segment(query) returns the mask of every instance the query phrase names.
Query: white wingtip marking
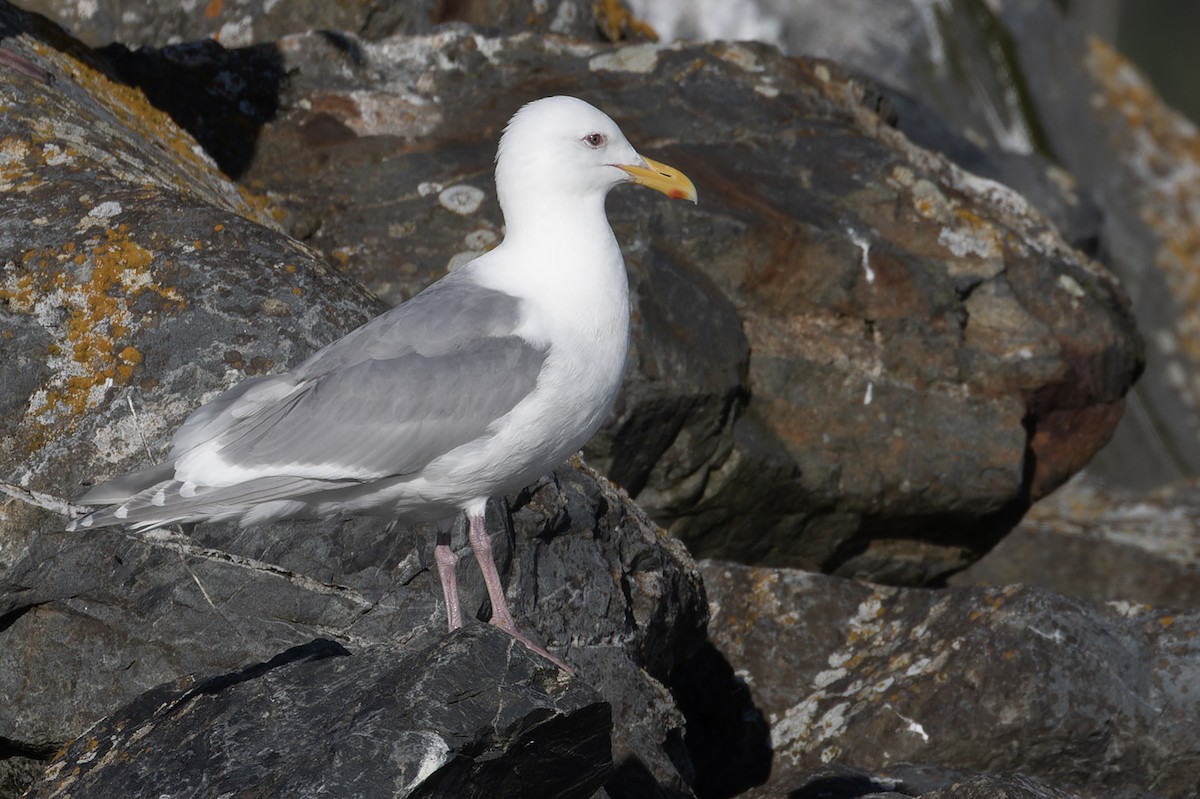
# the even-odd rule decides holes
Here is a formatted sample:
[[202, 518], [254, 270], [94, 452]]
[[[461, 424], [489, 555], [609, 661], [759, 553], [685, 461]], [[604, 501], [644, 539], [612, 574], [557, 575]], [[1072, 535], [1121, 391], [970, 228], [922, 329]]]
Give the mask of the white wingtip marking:
[[179, 494], [181, 497], [190, 498], [195, 496], [198, 487], [196, 483], [192, 482], [183, 482], [179, 489]]
[[85, 528], [90, 528], [93, 524], [93, 519], [91, 515], [83, 518], [79, 523], [79, 525]]
[[166, 500], [165, 487], [160, 487], [151, 498], [151, 505], [160, 507], [164, 506]]
[[114, 517], [120, 519], [124, 519], [128, 517], [129, 511], [128, 506], [123, 505], [114, 510]]

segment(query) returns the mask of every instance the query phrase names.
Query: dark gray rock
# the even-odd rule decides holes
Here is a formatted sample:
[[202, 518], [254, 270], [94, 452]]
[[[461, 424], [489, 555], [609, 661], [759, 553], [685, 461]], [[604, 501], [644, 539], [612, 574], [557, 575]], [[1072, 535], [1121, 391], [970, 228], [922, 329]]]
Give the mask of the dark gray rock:
[[921, 797], [925, 799], [1065, 799], [1074, 795], [1056, 789], [1024, 775], [967, 774], [944, 768], [903, 764], [876, 772], [846, 767], [828, 766], [794, 776], [795, 787], [784, 794], [779, 789], [763, 788], [752, 790], [743, 795], [744, 799], [774, 799], [785, 796], [789, 799], [848, 799]]
[[885, 588], [822, 575], [706, 561], [699, 563], [709, 593], [712, 641], [742, 678], [771, 727], [772, 775], [759, 795], [784, 795], [802, 785], [806, 775], [833, 762], [885, 775], [902, 764], [948, 765], [962, 772], [1023, 773], [1059, 790], [1091, 796], [1129, 796], [1150, 791], [1163, 796], [1193, 796], [1200, 758], [1192, 728], [1200, 706], [1195, 690], [1200, 616], [1126, 603], [1092, 604], [1029, 587], [933, 590]]
[[283, 652], [267, 662], [217, 677], [185, 677], [146, 693], [97, 724], [58, 755], [27, 794], [30, 798], [177, 795], [404, 797], [523, 797], [535, 789], [540, 797], [590, 797], [611, 774], [609, 706], [597, 693], [493, 627], [473, 626], [448, 637], [420, 634], [401, 647], [378, 647], [353, 655], [334, 642], [320, 639]]
[[920, 795], [925, 799], [1069, 799], [1073, 794], [1053, 788], [1026, 776], [1017, 774], [1010, 776], [977, 775]]

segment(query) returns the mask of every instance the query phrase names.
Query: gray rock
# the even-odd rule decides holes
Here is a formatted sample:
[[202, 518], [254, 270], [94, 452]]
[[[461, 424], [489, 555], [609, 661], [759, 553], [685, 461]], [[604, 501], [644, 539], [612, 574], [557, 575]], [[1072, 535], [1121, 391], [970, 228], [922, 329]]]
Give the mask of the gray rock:
[[1091, 796], [1127, 796], [1150, 791], [1165, 796], [1191, 795], [1200, 758], [1192, 729], [1200, 700], [1194, 692], [1200, 614], [1158, 610], [1125, 602], [1096, 605], [1029, 587], [931, 590], [871, 586], [835, 577], [706, 561], [699, 563], [709, 593], [712, 641], [748, 686], [753, 699], [771, 725], [772, 773], [760, 795], [783, 795], [803, 784], [804, 776], [833, 762], [885, 775], [903, 764], [945, 764], [964, 772], [1023, 773], [1059, 790]]
[[265, 663], [215, 677], [185, 677], [148, 692], [95, 725], [57, 756], [27, 794], [28, 798], [175, 795], [206, 796], [231, 795], [385, 797], [522, 797], [532, 792], [549, 797], [589, 797], [601, 786], [611, 773], [609, 706], [599, 695], [495, 628], [475, 625], [449, 637], [421, 634], [400, 647], [381, 646], [352, 656], [338, 644], [321, 639], [285, 651]]

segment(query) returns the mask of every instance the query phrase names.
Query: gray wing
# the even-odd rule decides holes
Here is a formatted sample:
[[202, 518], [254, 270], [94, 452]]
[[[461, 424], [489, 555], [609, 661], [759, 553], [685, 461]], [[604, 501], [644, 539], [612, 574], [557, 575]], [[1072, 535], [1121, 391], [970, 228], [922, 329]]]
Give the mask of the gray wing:
[[[548, 350], [515, 334], [522, 317], [519, 299], [472, 283], [468, 266], [321, 350], [291, 372], [243, 381], [193, 413], [177, 432], [168, 461], [93, 488], [80, 501], [113, 505], [69, 524], [69, 528], [127, 524], [146, 529], [177, 521], [207, 518], [245, 518], [257, 503], [280, 500], [353, 482], [414, 473], [435, 458], [486, 433], [489, 426], [534, 391]], [[192, 449], [216, 445], [221, 463], [249, 470], [241, 484], [222, 487], [195, 485], [177, 480], [176, 463]]]
[[522, 319], [520, 299], [472, 282], [467, 268], [446, 277], [421, 293], [314, 354], [292, 372], [237, 386], [214, 402], [220, 410], [199, 409], [178, 432], [175, 448], [218, 439], [222, 461], [246, 468], [303, 465], [302, 474], [329, 479], [367, 479], [413, 473], [438, 456], [476, 438], [534, 389], [548, 350], [514, 334]]
[[307, 382], [294, 395], [226, 431], [220, 453], [222, 461], [245, 468], [276, 468], [295, 463], [299, 473], [329, 479], [370, 479], [416, 472], [431, 460], [486, 433], [487, 428], [534, 390], [546, 352], [515, 336], [477, 340], [445, 354], [430, 356], [413, 353], [383, 360], [369, 360], [333, 371]]

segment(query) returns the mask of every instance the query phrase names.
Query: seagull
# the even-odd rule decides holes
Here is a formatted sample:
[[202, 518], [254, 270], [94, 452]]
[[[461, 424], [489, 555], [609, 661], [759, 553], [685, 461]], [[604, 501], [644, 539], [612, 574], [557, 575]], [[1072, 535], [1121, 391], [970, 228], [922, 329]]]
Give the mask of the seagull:
[[[409, 521], [445, 521], [466, 513], [469, 541], [482, 573], [492, 608], [490, 622], [570, 673], [570, 669], [518, 630], [508, 607], [484, 522], [487, 500], [528, 486], [579, 450], [605, 420], [622, 382], [630, 336], [628, 283], [622, 255], [603, 206], [609, 190], [622, 183], [635, 183], [676, 198], [697, 201], [695, 185], [678, 170], [639, 155], [609, 116], [580, 99], [561, 95], [527, 103], [511, 118], [500, 139], [494, 177], [507, 234], [497, 247], [438, 280], [418, 294], [316, 352], [290, 371], [242, 381], [192, 413], [176, 432], [165, 461], [92, 487], [77, 502], [102, 508], [69, 522], [68, 531], [123, 524], [134, 531], [208, 521], [234, 521], [245, 527], [285, 519], [370, 515]], [[434, 553], [451, 633], [463, 625], [449, 531], [437, 534]]]

